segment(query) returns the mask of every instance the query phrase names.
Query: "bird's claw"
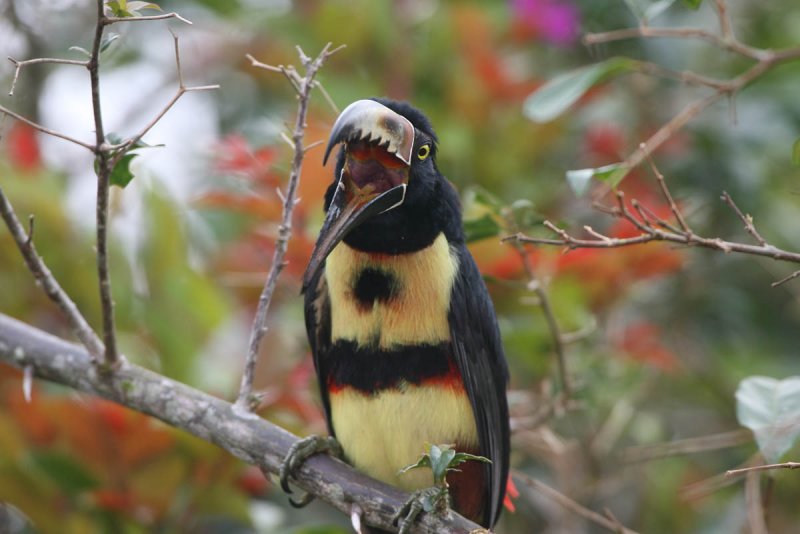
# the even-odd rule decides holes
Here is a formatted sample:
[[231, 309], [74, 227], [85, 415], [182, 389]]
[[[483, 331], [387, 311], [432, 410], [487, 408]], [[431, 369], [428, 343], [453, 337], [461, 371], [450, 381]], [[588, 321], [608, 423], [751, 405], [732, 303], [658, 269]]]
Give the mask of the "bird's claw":
[[[280, 485], [284, 492], [288, 494], [292, 493], [289, 483], [289, 479], [302, 464], [311, 456], [315, 454], [324, 452], [340, 458], [344, 455], [341, 446], [335, 438], [331, 436], [324, 437], [313, 435], [299, 440], [292, 445], [282, 463], [279, 472]], [[289, 500], [291, 505], [297, 508], [300, 508], [310, 503], [314, 497], [310, 494], [306, 494], [298, 500], [291, 498]]]
[[436, 511], [443, 512], [449, 508], [449, 493], [446, 487], [435, 486], [414, 491], [394, 516], [392, 523], [399, 527], [399, 534], [407, 534], [409, 530], [414, 523], [419, 514], [423, 511], [428, 512]]

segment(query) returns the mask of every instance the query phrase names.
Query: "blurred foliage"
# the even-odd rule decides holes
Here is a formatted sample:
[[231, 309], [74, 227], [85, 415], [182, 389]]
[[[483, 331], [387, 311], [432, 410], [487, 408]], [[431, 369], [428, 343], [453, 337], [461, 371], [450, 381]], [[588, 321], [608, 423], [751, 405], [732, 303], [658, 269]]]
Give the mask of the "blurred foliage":
[[[701, 90], [635, 73], [596, 85], [632, 58], [721, 77], [738, 75], [748, 63], [708, 44], [684, 40], [629, 40], [588, 48], [579, 43], [580, 33], [636, 26], [630, 6], [652, 24], [717, 28], [712, 1], [545, 0], [473, 1], [174, 0], [159, 2], [164, 12], [177, 11], [195, 24], [168, 23], [182, 37], [185, 75], [203, 83], [221, 83], [212, 100], [222, 135], [185, 165], [196, 171], [186, 196], [174, 195], [169, 175], [135, 170], [155, 152], [173, 150], [185, 142], [175, 138], [128, 161], [112, 197], [112, 277], [122, 350], [131, 360], [229, 399], [235, 398], [250, 322], [272, 252], [291, 152], [278, 134], [293, 118], [295, 98], [282, 76], [250, 68], [244, 53], [271, 64], [297, 63], [295, 44], [311, 56], [329, 41], [348, 47], [330, 59], [319, 78], [338, 107], [374, 94], [409, 100], [429, 114], [441, 141], [438, 165], [462, 192], [470, 246], [495, 299], [513, 379], [514, 468], [540, 478], [596, 511], [608, 506], [625, 526], [644, 532], [739, 532], [746, 526], [743, 483], [718, 484], [717, 475], [749, 461], [758, 449], [754, 439], [722, 449], [630, 462], [631, 452], [657, 444], [736, 430], [736, 385], [751, 374], [782, 379], [799, 373], [800, 278], [772, 290], [768, 285], [793, 269], [774, 261], [655, 244], [614, 250], [527, 249], [565, 332], [583, 333], [566, 348], [579, 406], [535, 425], [536, 413], [560, 389], [548, 327], [528, 286], [520, 254], [496, 236], [518, 230], [547, 236], [543, 218], [578, 229], [585, 224], [614, 237], [631, 236], [635, 229], [590, 209], [602, 191], [576, 175], [591, 197], [576, 199], [565, 176], [566, 170], [598, 168], [621, 160]], [[210, 445], [112, 404], [37, 382], [31, 403], [23, 401], [20, 372], [0, 367], [0, 501], [10, 502], [42, 532], [346, 532], [347, 519], [319, 503], [298, 514], [261, 474]], [[739, 219], [717, 198], [726, 189], [773, 245], [800, 250], [800, 168], [796, 167], [800, 111], [796, 99], [800, 63], [773, 71], [737, 96], [735, 117], [723, 103], [709, 109], [653, 156], [698, 234], [746, 241]], [[35, 242], [48, 265], [94, 326], [100, 323], [91, 227], [78, 212], [95, 210], [88, 197], [74, 209], [84, 175], [64, 171], [57, 153], [43, 154], [41, 136], [8, 118], [0, 123], [0, 183], [22, 219], [35, 214]], [[302, 320], [299, 282], [322, 218], [322, 195], [331, 177], [318, 148], [308, 152], [286, 269], [274, 300], [255, 385], [265, 395], [260, 414], [298, 433], [325, 432]], [[93, 9], [91, 1], [64, 2], [57, 6], [6, 0], [0, 3], [10, 56], [68, 57], [70, 46], [88, 46]], [[0, 311], [69, 338], [64, 320], [33, 283], [6, 231], [0, 231]], [[800, 45], [800, 12], [794, 0], [729, 2], [734, 29], [743, 41], [762, 48]], [[104, 54], [103, 74], [146, 63], [159, 67], [165, 88], [177, 86], [169, 47], [155, 54], [145, 45], [167, 22], [114, 26], [119, 35]], [[506, 513], [498, 532], [597, 532], [598, 528], [520, 485], [515, 514]], [[800, 520], [800, 476], [788, 471], [767, 474], [769, 532], [792, 532]], [[33, 66], [22, 71], [15, 98], [3, 97], [2, 104], [36, 118], [45, 108], [40, 97], [48, 78], [74, 66]], [[534, 123], [525, 114], [554, 111], [527, 97], [544, 83], [579, 68], [580, 92], [552, 91], [550, 105], [570, 108], [550, 122]], [[663, 217], [670, 215], [648, 170], [639, 167], [620, 186]], [[307, 129], [307, 142], [324, 139], [337, 113], [317, 93]], [[150, 96], [143, 80], [131, 79], [126, 91], [115, 94], [114, 105], [135, 108]], [[59, 97], [58, 108], [68, 111], [76, 98], [89, 98], [88, 86]], [[5, 64], [0, 86], [8, 87], [14, 72]], [[796, 443], [779, 460], [798, 459]], [[165, 142], [152, 134], [144, 142]]]

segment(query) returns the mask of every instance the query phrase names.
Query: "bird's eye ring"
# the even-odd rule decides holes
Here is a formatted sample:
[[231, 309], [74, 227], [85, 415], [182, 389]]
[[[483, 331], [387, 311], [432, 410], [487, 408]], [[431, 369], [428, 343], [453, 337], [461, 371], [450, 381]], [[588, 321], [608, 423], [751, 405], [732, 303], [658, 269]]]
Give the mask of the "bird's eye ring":
[[421, 146], [418, 150], [417, 155], [419, 160], [425, 160], [429, 155], [431, 150], [429, 145], [425, 145]]

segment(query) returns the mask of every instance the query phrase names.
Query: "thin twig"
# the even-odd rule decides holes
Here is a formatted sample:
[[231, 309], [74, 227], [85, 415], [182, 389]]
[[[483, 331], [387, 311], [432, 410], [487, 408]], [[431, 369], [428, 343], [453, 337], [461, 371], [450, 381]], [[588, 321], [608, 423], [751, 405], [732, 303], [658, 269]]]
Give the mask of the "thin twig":
[[27, 235], [12, 206], [0, 186], [0, 213], [14, 240], [28, 268], [44, 292], [63, 312], [73, 332], [96, 361], [100, 361], [104, 352], [104, 348], [100, 339], [92, 329], [75, 304], [59, 284], [38, 253], [32, 239], [33, 224], [31, 219], [30, 229]]
[[113, 168], [126, 153], [128, 149], [132, 148], [157, 124], [186, 92], [216, 90], [220, 88], [218, 84], [195, 86], [187, 86], [184, 84], [180, 58], [179, 39], [177, 35], [170, 30], [173, 38], [176, 68], [179, 86], [175, 93], [167, 103], [142, 129], [120, 145], [108, 148], [116, 151], [110, 162], [110, 167]]
[[528, 288], [535, 293], [538, 299], [540, 307], [546, 319], [556, 358], [560, 380], [562, 385], [564, 397], [568, 399], [572, 396], [573, 390], [567, 367], [565, 350], [560, 328], [556, 318], [547, 292], [543, 285], [539, 280], [531, 263], [530, 258], [524, 246], [519, 242], [513, 242], [512, 245], [517, 251], [522, 261], [524, 269], [529, 281]]
[[12, 117], [19, 121], [24, 123], [45, 134], [62, 139], [87, 149], [91, 151], [95, 151], [95, 146], [65, 134], [52, 130], [33, 121], [1, 105], [0, 106], [0, 113], [2, 113]]
[[[675, 204], [664, 181], [659, 181], [663, 193], [669, 202], [682, 228], [675, 228], [654, 215], [647, 215], [644, 208], [636, 201], [631, 202], [641, 218], [635, 217], [625, 205], [623, 193], [619, 190], [616, 194], [618, 205], [614, 207], [596, 205], [596, 209], [613, 217], [623, 219], [634, 225], [641, 233], [636, 236], [621, 238], [606, 236], [592, 230], [593, 240], [574, 237], [565, 230], [548, 221], [544, 221], [543, 225], [558, 235], [558, 238], [541, 238], [528, 236], [520, 233], [504, 237], [502, 241], [514, 241], [534, 244], [564, 246], [568, 249], [587, 248], [616, 248], [658, 241], [663, 241], [718, 250], [727, 253], [733, 252], [768, 257], [778, 260], [800, 263], [800, 253], [780, 249], [766, 242], [756, 245], [727, 241], [720, 238], [712, 238], [699, 236], [691, 230]], [[735, 209], [746, 225], [753, 223], [737, 209], [732, 200], [726, 202]], [[797, 277], [800, 273], [793, 273], [782, 280], [773, 284], [775, 286]], [[753, 227], [757, 239], [763, 239]]]
[[653, 153], [658, 148], [691, 120], [712, 104], [721, 98], [726, 93], [718, 91], [702, 99], [693, 102], [684, 107], [681, 111], [661, 127], [644, 142], [640, 144], [639, 148], [627, 157], [624, 161], [621, 166], [629, 171], [639, 165], [648, 155]]
[[777, 281], [772, 283], [771, 286], [773, 288], [783, 284], [800, 276], [800, 270], [797, 270], [785, 277]]
[[719, 23], [720, 23], [720, 33], [722, 38], [726, 41], [735, 41], [736, 39], [733, 34], [725, 0], [715, 0]]
[[752, 431], [745, 429], [740, 429], [734, 431], [704, 436], [648, 445], [625, 448], [622, 452], [622, 459], [626, 462], [637, 462], [650, 461], [673, 456], [697, 453], [733, 447], [752, 442], [753, 438]]
[[282, 72], [290, 81], [297, 90], [298, 96], [297, 115], [292, 135], [294, 154], [283, 209], [282, 218], [273, 255], [271, 267], [260, 297], [251, 332], [246, 359], [236, 406], [239, 410], [251, 410], [259, 403], [252, 397], [252, 388], [260, 343], [267, 330], [266, 321], [272, 297], [280, 274], [285, 264], [285, 255], [292, 229], [292, 215], [296, 204], [296, 194], [301, 172], [303, 159], [306, 151], [303, 142], [310, 94], [316, 74], [330, 55], [338, 51], [341, 47], [331, 50], [329, 42], [314, 60], [309, 59], [298, 47], [298, 53], [305, 69], [305, 76], [300, 77], [293, 67], [273, 67], [256, 61], [253, 57], [248, 55], [253, 65], [273, 71]]
[[587, 508], [560, 492], [546, 484], [523, 473], [516, 471], [512, 474], [514, 479], [521, 482], [554, 501], [565, 508], [610, 531], [622, 534], [636, 534], [636, 531], [628, 528], [621, 524], [616, 518], [612, 519]]
[[655, 28], [644, 25], [601, 33], [587, 34], [582, 41], [588, 45], [633, 38], [653, 38], [662, 37], [687, 38], [698, 38], [717, 46], [756, 61], [749, 69], [732, 79], [724, 81], [703, 76], [689, 71], [679, 72], [648, 62], [636, 62], [636, 68], [641, 72], [678, 79], [684, 82], [705, 86], [714, 89], [714, 93], [689, 104], [656, 132], [621, 163], [620, 167], [629, 171], [639, 165], [642, 161], [691, 120], [712, 104], [724, 96], [728, 96], [732, 100], [735, 95], [754, 80], [781, 63], [800, 58], [800, 47], [787, 48], [775, 51], [755, 48], [747, 45], [738, 40], [732, 32], [725, 2], [721, 0], [716, 0], [717, 13], [720, 25], [720, 34], [697, 28]]
[[787, 462], [783, 463], [761, 465], [729, 470], [725, 472], [725, 476], [733, 476], [755, 471], [763, 471], [779, 469], [800, 469], [800, 462]]
[[627, 28], [599, 33], [590, 33], [585, 35], [581, 41], [586, 45], [591, 45], [634, 38], [676, 38], [680, 39], [693, 38], [705, 41], [719, 47], [757, 61], [761, 61], [770, 56], [771, 52], [748, 46], [736, 40], [727, 40], [715, 33], [699, 28], [664, 28], [644, 26], [633, 28]]
[[747, 232], [751, 234], [756, 241], [762, 246], [767, 247], [769, 246], [766, 241], [755, 228], [752, 216], [744, 214], [735, 203], [727, 192], [723, 191], [721, 198], [737, 215], [742, 221]]
[[28, 65], [45, 63], [52, 64], [63, 64], [83, 66], [86, 67], [88, 64], [88, 60], [77, 60], [54, 58], [37, 58], [26, 60], [17, 60], [11, 57], [7, 57], [15, 66], [15, 70], [10, 89], [8, 95], [13, 97], [19, 74], [22, 68]]
[[681, 212], [678, 208], [671, 193], [666, 184], [665, 178], [655, 164], [652, 158], [648, 154], [648, 160], [652, 171], [655, 175], [662, 193], [666, 200], [667, 200], [673, 215], [684, 233], [692, 233], [691, 229], [686, 222]]

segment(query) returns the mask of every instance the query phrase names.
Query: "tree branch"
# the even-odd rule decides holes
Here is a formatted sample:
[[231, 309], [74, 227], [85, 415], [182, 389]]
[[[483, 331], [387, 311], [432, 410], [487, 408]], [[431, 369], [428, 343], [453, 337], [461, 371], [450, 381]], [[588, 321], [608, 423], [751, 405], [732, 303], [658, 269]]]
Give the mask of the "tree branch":
[[516, 471], [513, 474], [515, 480], [520, 481], [531, 488], [547, 497], [572, 512], [610, 531], [622, 534], [637, 534], [636, 531], [629, 529], [623, 525], [609, 512], [609, 517], [605, 516], [587, 508], [560, 492], [546, 484], [523, 473]]
[[13, 96], [20, 72], [22, 68], [28, 65], [45, 63], [50, 64], [61, 64], [76, 65], [86, 67], [88, 64], [88, 60], [77, 60], [54, 58], [37, 58], [20, 61], [8, 56], [9, 61], [15, 66], [15, 70], [8, 96]]
[[[718, 250], [727, 253], [734, 252], [767, 257], [777, 260], [800, 263], [800, 253], [783, 250], [768, 243], [756, 229], [752, 217], [743, 213], [727, 193], [723, 192], [721, 198], [736, 214], [742, 222], [746, 231], [754, 237], [758, 245], [727, 241], [717, 237], [711, 238], [698, 235], [689, 226], [674, 200], [661, 174], [653, 164], [662, 194], [668, 203], [678, 226], [672, 224], [651, 213], [633, 198], [631, 204], [637, 212], [638, 218], [626, 206], [623, 191], [616, 191], [617, 206], [595, 205], [595, 209], [616, 218], [626, 220], [641, 232], [639, 235], [623, 238], [610, 237], [597, 232], [590, 227], [584, 227], [592, 239], [578, 238], [547, 220], [542, 224], [556, 234], [559, 238], [541, 238], [528, 236], [521, 233], [505, 237], [502, 240], [543, 245], [565, 246], [568, 250], [582, 248], [615, 248], [635, 245], [656, 241], [663, 241]], [[774, 287], [800, 276], [799, 270], [771, 285]]]
[[342, 47], [331, 50], [331, 43], [327, 43], [314, 61], [307, 57], [298, 46], [298, 53], [305, 69], [305, 75], [301, 77], [293, 67], [275, 67], [256, 61], [252, 56], [248, 56], [254, 66], [268, 70], [283, 73], [290, 81], [297, 91], [298, 103], [296, 120], [292, 134], [291, 142], [294, 152], [286, 194], [282, 196], [283, 202], [282, 218], [278, 231], [278, 236], [273, 255], [271, 267], [261, 294], [252, 326], [246, 359], [236, 406], [246, 410], [254, 409], [260, 401], [251, 394], [260, 343], [267, 330], [266, 321], [272, 297], [280, 274], [285, 265], [284, 259], [292, 229], [292, 216], [297, 203], [296, 194], [301, 172], [303, 160], [307, 149], [303, 144], [310, 93], [314, 86], [314, 77], [327, 59]]
[[102, 317], [102, 335], [105, 348], [105, 365], [112, 368], [118, 365], [118, 359], [114, 315], [114, 308], [109, 271], [107, 227], [108, 223], [108, 206], [111, 166], [105, 144], [105, 136], [100, 97], [99, 74], [100, 51], [105, 23], [104, 4], [103, 0], [97, 0], [97, 19], [92, 49], [87, 67], [89, 71], [95, 132], [95, 144], [94, 148], [97, 179], [96, 220], [96, 260]]
[[546, 290], [537, 276], [523, 245], [520, 241], [513, 241], [512, 245], [518, 253], [529, 281], [527, 286], [530, 291], [534, 292], [547, 322], [556, 358], [559, 375], [563, 391], [563, 397], [562, 402], [570, 398], [573, 393], [573, 386], [568, 372], [566, 360], [566, 353], [562, 334], [553, 310]]
[[110, 160], [109, 165], [111, 169], [124, 157], [128, 150], [132, 148], [157, 124], [185, 93], [195, 91], [206, 91], [220, 89], [218, 84], [198, 86], [186, 86], [183, 79], [180, 56], [179, 39], [177, 35], [170, 30], [173, 38], [176, 68], [179, 86], [175, 93], [167, 103], [141, 130], [119, 145], [108, 148], [114, 151], [114, 155]]
[[649, 62], [637, 62], [637, 70], [650, 74], [678, 79], [684, 82], [705, 86], [714, 89], [713, 93], [688, 105], [660, 128], [621, 163], [620, 168], [629, 171], [638, 165], [691, 120], [712, 104], [724, 96], [733, 96], [756, 79], [783, 62], [800, 59], [800, 46], [777, 50], [761, 49], [747, 45], [738, 40], [732, 31], [725, 0], [714, 0], [720, 29], [719, 34], [700, 28], [679, 27], [675, 28], [655, 28], [643, 24], [635, 28], [628, 28], [601, 33], [589, 33], [584, 36], [583, 41], [584, 45], [591, 45], [633, 38], [661, 38], [700, 39], [718, 47], [752, 60], [756, 62], [748, 70], [729, 80], [717, 80], [688, 71], [677, 72]]
[[725, 476], [735, 476], [737, 475], [755, 471], [762, 471], [780, 469], [800, 469], [800, 462], [786, 462], [784, 463], [771, 464], [754, 466], [730, 470], [726, 471]]
[[[219, 446], [241, 459], [271, 473], [277, 473], [286, 454], [297, 437], [277, 426], [250, 413], [243, 413], [230, 403], [122, 360], [115, 374], [100, 373], [85, 350], [0, 313], [0, 362], [20, 368], [31, 367], [36, 377], [62, 384], [77, 390], [102, 397], [159, 419], [166, 423]], [[317, 455], [305, 462], [295, 475], [296, 484], [349, 515], [355, 502], [362, 509], [362, 521], [381, 528], [396, 530], [391, 524], [393, 514], [405, 501], [407, 494], [357, 472], [342, 462], [326, 455]], [[462, 533], [474, 531], [479, 526], [450, 511], [447, 517], [424, 513], [411, 531], [418, 533]]]
[[94, 360], [99, 361], [105, 351], [102, 342], [92, 329], [75, 304], [59, 284], [38, 253], [33, 242], [33, 219], [31, 219], [30, 231], [26, 234], [24, 229], [6, 196], [0, 186], [0, 213], [24, 259], [29, 270], [47, 296], [58, 305], [66, 317], [74, 333], [87, 349]]
[[45, 134], [62, 139], [87, 149], [91, 151], [95, 151], [95, 146], [65, 134], [52, 130], [29, 119], [1, 105], [0, 106], [0, 113], [10, 116], [21, 122], [22, 122]]

